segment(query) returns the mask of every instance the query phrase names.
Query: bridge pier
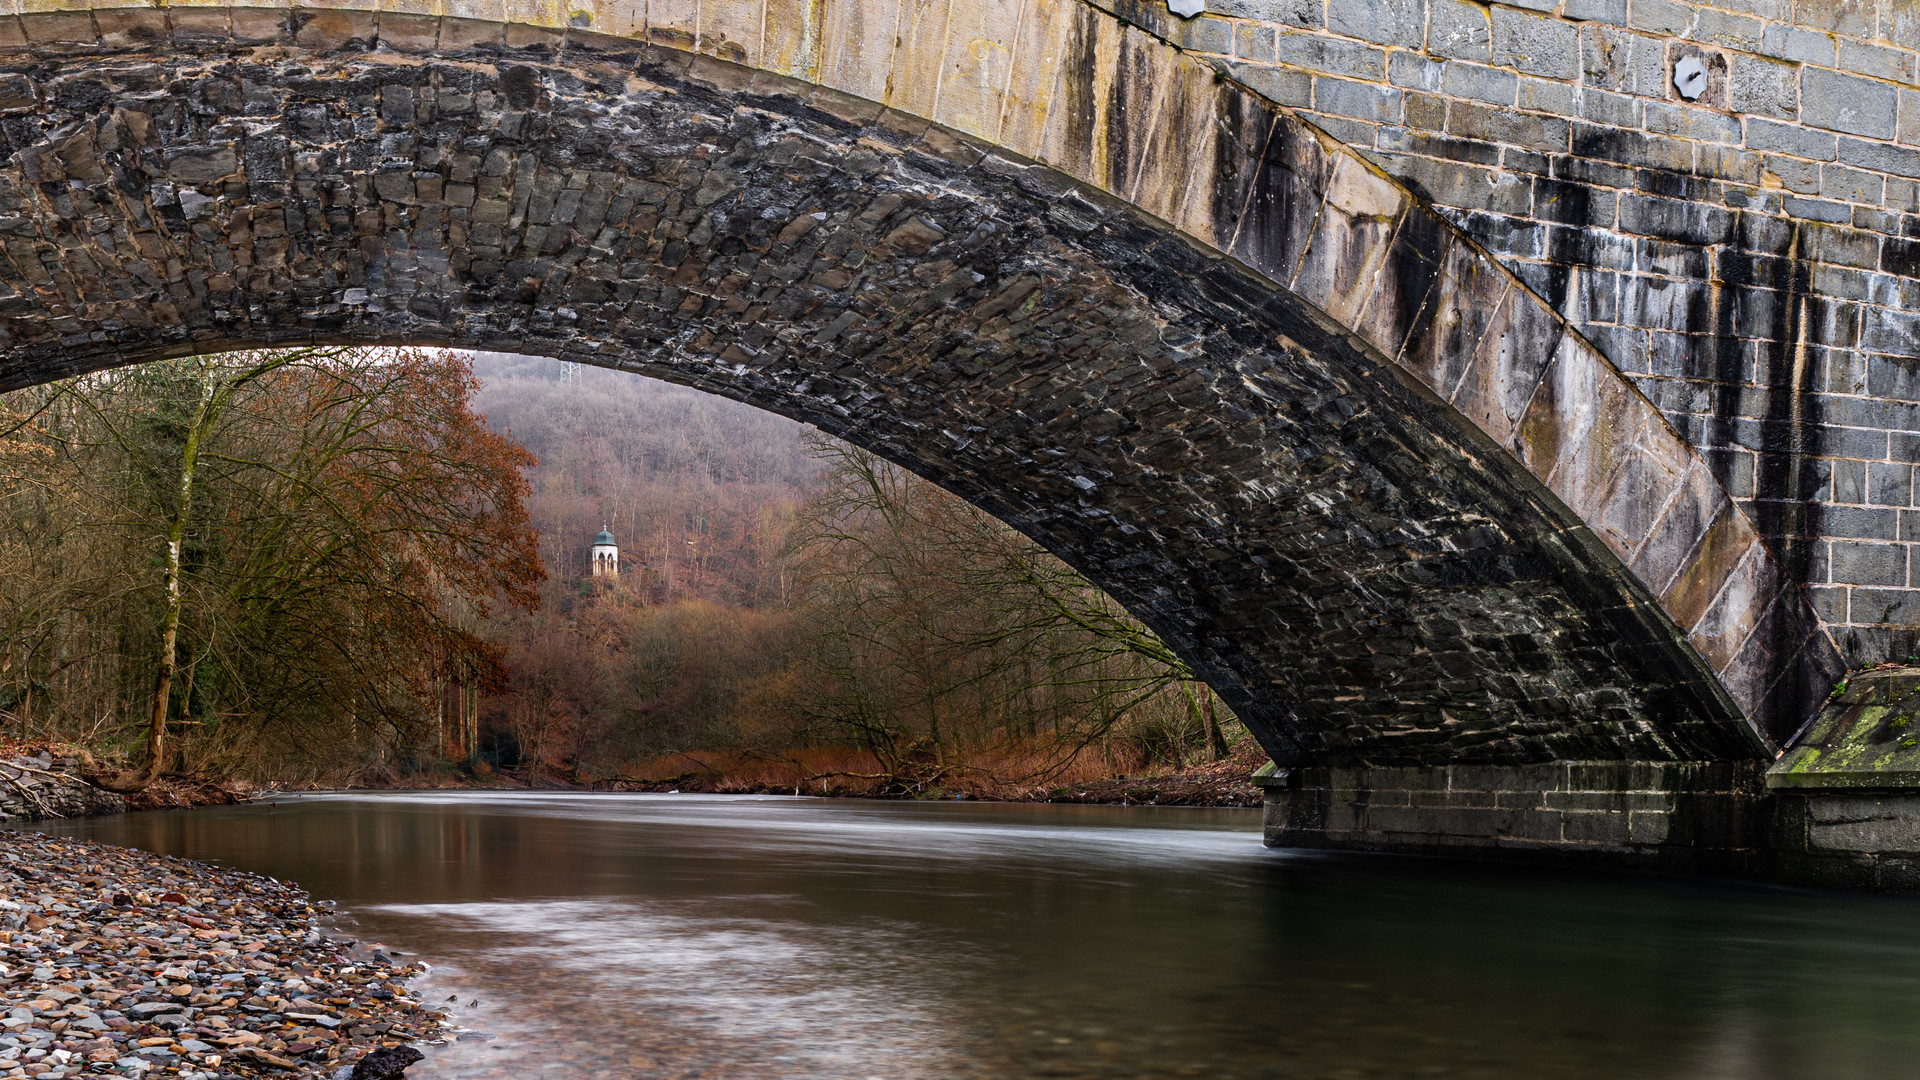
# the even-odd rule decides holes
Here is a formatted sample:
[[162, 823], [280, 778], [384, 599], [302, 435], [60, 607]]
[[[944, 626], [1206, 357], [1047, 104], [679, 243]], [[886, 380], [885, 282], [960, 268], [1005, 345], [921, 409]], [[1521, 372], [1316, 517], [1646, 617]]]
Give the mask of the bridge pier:
[[1786, 883], [1841, 890], [1920, 895], [1920, 791], [1777, 791], [1771, 797], [1774, 850], [1767, 878]]
[[1264, 838], [1269, 846], [1562, 862], [1664, 872], [1729, 876], [1822, 888], [1920, 895], [1920, 668], [1859, 673], [1844, 683], [1809, 729], [1779, 761], [1587, 761], [1518, 765], [1371, 766], [1309, 767], [1275, 770], [1254, 780], [1264, 788]]
[[1278, 771], [1258, 780], [1265, 788], [1264, 832], [1267, 845], [1457, 856], [1541, 859], [1677, 872], [1753, 876], [1765, 863], [1770, 822], [1763, 764], [1756, 762], [1589, 761], [1522, 765], [1455, 765], [1428, 767], [1312, 767]]
[[1920, 732], [1920, 669], [1902, 668], [1856, 673], [1842, 684], [1805, 734], [1768, 770], [1766, 781], [1772, 804], [1775, 878], [1824, 887], [1883, 892], [1920, 893]]

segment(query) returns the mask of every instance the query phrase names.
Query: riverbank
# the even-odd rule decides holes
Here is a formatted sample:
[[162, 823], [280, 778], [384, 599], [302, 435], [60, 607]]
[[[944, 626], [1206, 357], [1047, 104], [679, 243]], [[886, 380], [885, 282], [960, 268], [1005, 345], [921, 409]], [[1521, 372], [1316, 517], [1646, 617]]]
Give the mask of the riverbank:
[[0, 749], [0, 821], [74, 817], [123, 812], [128, 804], [125, 798], [90, 785], [81, 777], [75, 759], [58, 756], [44, 750], [11, 752]]
[[214, 805], [229, 805], [249, 801], [255, 794], [244, 786], [165, 774], [140, 792], [124, 796], [95, 787], [84, 779], [86, 754], [80, 747], [45, 741], [0, 741], [0, 821], [29, 821], [119, 813], [130, 810], [181, 809]]
[[1244, 739], [1219, 760], [1141, 769], [1131, 775], [1117, 776], [1084, 767], [1047, 773], [1041, 761], [1000, 761], [924, 767], [917, 776], [887, 773], [872, 759], [844, 751], [801, 751], [785, 757], [714, 754], [679, 754], [644, 762], [628, 776], [584, 784], [533, 772], [477, 776], [452, 770], [427, 780], [449, 788], [491, 788], [733, 794], [773, 794], [885, 799], [956, 799], [989, 802], [1254, 808], [1262, 805], [1262, 791], [1252, 783], [1252, 774], [1269, 759], [1252, 739]]
[[1263, 749], [1245, 738], [1221, 759], [1177, 766], [1137, 767], [1131, 775], [1116, 775], [1083, 762], [1070, 769], [1049, 769], [1045, 760], [999, 760], [923, 768], [918, 775], [888, 775], [870, 755], [831, 749], [797, 751], [787, 756], [728, 754], [676, 754], [638, 764], [629, 775], [586, 782], [540, 770], [452, 766], [294, 786], [261, 787], [166, 776], [132, 796], [116, 795], [88, 785], [81, 777], [79, 750], [58, 744], [0, 743], [0, 822], [78, 817], [134, 810], [177, 809], [236, 804], [303, 790], [553, 790], [807, 795], [880, 799], [957, 799], [998, 802], [1221, 807], [1260, 807], [1262, 795], [1250, 775], [1267, 760]]
[[[119, 847], [69, 840], [29, 831], [0, 830], [0, 1077], [58, 1080], [83, 1074], [221, 1080], [268, 1076], [306, 1080], [352, 1075], [355, 1062], [383, 1047], [399, 1048], [438, 1036], [445, 1018], [409, 997], [406, 982], [422, 969], [319, 932], [316, 910], [304, 890], [274, 879]], [[355, 1080], [398, 1075], [367, 1066]]]

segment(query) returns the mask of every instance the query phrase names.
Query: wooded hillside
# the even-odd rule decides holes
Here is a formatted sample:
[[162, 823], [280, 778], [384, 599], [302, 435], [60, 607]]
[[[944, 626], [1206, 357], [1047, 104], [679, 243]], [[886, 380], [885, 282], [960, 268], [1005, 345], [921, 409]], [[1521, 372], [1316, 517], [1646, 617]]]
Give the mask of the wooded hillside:
[[[512, 690], [487, 701], [488, 759], [578, 779], [722, 783], [821, 790], [1017, 784], [1169, 765], [1226, 752], [1231, 716], [1155, 637], [1063, 564], [1017, 533], [916, 477], [790, 421], [681, 387], [555, 362], [483, 355], [477, 407], [537, 455], [529, 506], [551, 574], [540, 609], [496, 624], [508, 651]], [[622, 548], [619, 581], [590, 578], [587, 549], [604, 521]]]
[[164, 773], [320, 778], [395, 764], [437, 738], [438, 699], [449, 682], [497, 686], [506, 674], [488, 622], [499, 609], [536, 603], [542, 571], [523, 503], [529, 456], [468, 408], [476, 384], [465, 359], [449, 353], [316, 349], [189, 358], [103, 373], [10, 394], [0, 401], [0, 498], [7, 510], [0, 538], [0, 703], [15, 738], [67, 740], [131, 765], [96, 777], [116, 789], [139, 790]]

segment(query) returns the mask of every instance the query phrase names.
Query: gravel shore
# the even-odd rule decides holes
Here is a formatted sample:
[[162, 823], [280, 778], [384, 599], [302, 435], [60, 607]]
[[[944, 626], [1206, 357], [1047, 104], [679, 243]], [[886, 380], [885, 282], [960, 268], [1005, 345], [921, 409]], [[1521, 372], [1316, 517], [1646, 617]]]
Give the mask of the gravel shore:
[[421, 969], [320, 933], [315, 924], [319, 912], [302, 889], [272, 879], [145, 852], [21, 831], [0, 831], [0, 1077], [176, 1076], [192, 1080], [265, 1076], [389, 1080], [419, 1055], [409, 1044], [437, 1039], [444, 1017], [409, 998], [406, 981]]

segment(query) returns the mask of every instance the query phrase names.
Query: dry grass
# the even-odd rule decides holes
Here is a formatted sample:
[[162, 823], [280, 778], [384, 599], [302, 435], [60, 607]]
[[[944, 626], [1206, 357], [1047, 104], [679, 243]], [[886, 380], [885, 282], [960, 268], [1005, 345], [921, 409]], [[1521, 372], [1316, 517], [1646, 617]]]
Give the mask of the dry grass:
[[639, 762], [603, 786], [626, 790], [801, 794], [852, 797], [961, 797], [992, 801], [1128, 802], [1189, 805], [1258, 805], [1260, 792], [1250, 784], [1250, 775], [1267, 757], [1251, 739], [1244, 739], [1224, 760], [1151, 765], [1123, 750], [1090, 747], [1063, 761], [1061, 753], [1045, 748], [1005, 748], [975, 752], [959, 763], [925, 763], [890, 774], [873, 754], [844, 748], [815, 747], [770, 756], [733, 753], [674, 754]]
[[[925, 764], [892, 776], [872, 754], [844, 748], [816, 747], [771, 754], [708, 752], [667, 755], [637, 763], [615, 778], [562, 777], [542, 770], [443, 767], [399, 774], [391, 769], [359, 769], [303, 783], [276, 784], [260, 789], [241, 781], [218, 783], [195, 777], [165, 776], [129, 801], [129, 809], [170, 809], [241, 802], [266, 791], [329, 787], [474, 789], [539, 788], [774, 794], [883, 798], [965, 798], [986, 801], [1108, 803], [1222, 806], [1258, 806], [1262, 795], [1249, 778], [1267, 756], [1251, 738], [1243, 737], [1225, 759], [1193, 760], [1181, 765], [1146, 762], [1123, 746], [1091, 747], [1063, 761], [1059, 752], [1041, 746], [976, 752], [960, 763]], [[0, 758], [34, 756], [45, 750], [57, 759], [79, 757], [78, 746], [42, 741], [0, 740]]]

